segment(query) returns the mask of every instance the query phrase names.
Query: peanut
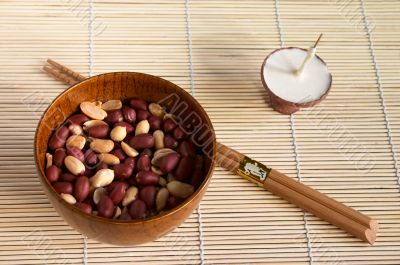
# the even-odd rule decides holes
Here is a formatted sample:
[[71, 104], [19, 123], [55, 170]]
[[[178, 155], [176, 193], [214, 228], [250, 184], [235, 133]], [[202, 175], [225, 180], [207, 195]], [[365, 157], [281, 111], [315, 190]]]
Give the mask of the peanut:
[[151, 171], [156, 174], [158, 175], [162, 175], [165, 173], [161, 171], [160, 168], [153, 166], [151, 166]]
[[80, 135], [73, 135], [69, 137], [66, 142], [66, 148], [75, 147], [81, 150], [82, 149], [83, 149], [86, 143], [86, 138], [84, 136]]
[[160, 176], [156, 174], [151, 171], [139, 171], [136, 176], [136, 179], [138, 183], [144, 186], [151, 185], [157, 185], [159, 181]]
[[148, 133], [150, 129], [150, 125], [148, 121], [149, 120], [144, 120], [140, 121], [136, 126], [135, 133], [135, 135], [146, 134]]
[[76, 201], [75, 206], [84, 212], [88, 214], [91, 214], [92, 213], [92, 209], [91, 205], [87, 204], [88, 203], [77, 202]]
[[92, 141], [90, 144], [90, 148], [93, 150], [98, 153], [107, 153], [111, 152], [114, 147], [114, 143], [112, 140], [100, 139], [92, 139]]
[[177, 180], [182, 181], [186, 181], [194, 170], [195, 160], [193, 157], [186, 156], [182, 158], [181, 159], [179, 163], [174, 172], [174, 175]]
[[141, 134], [134, 136], [131, 140], [130, 138], [129, 144], [132, 148], [136, 149], [140, 149], [151, 148], [154, 146], [154, 137], [150, 134]]
[[107, 112], [100, 107], [95, 104], [91, 102], [83, 102], [80, 104], [80, 108], [83, 113], [89, 117], [96, 120], [103, 120], [106, 116], [107, 118]]
[[153, 208], [154, 204], [155, 204], [155, 200], [157, 192], [157, 189], [154, 187], [156, 186], [144, 186], [140, 191], [140, 199], [144, 201], [146, 205], [147, 208], [149, 209]]
[[133, 98], [131, 99], [130, 99], [129, 103], [132, 108], [139, 110], [147, 110], [147, 102], [145, 100], [137, 98]]
[[151, 159], [151, 164], [158, 167], [160, 166], [160, 162], [162, 158], [163, 157], [171, 153], [177, 153], [173, 150], [168, 148], [162, 148], [164, 149], [160, 149], [155, 152], [152, 161]]
[[97, 206], [98, 206], [98, 211], [100, 216], [108, 218], [112, 217], [114, 213], [114, 209], [115, 207], [111, 199], [106, 195], [104, 195], [100, 200]]
[[148, 155], [141, 155], [138, 160], [136, 165], [137, 165], [136, 167], [138, 171], [144, 170], [145, 171], [149, 171], [151, 168], [151, 163], [150, 159]]
[[101, 108], [104, 110], [108, 111], [121, 109], [122, 108], [122, 104], [121, 100], [111, 100], [107, 101], [101, 105]]
[[172, 171], [178, 164], [180, 160], [180, 156], [175, 151], [174, 153], [170, 153], [160, 158], [159, 163], [160, 170], [165, 173], [168, 173]]
[[132, 218], [136, 219], [143, 218], [146, 216], [146, 203], [139, 199], [137, 199], [131, 203], [129, 210], [129, 212]]
[[46, 168], [46, 176], [49, 181], [50, 182], [54, 182], [58, 181], [59, 178], [61, 174], [61, 169], [54, 165], [49, 166], [51, 167]]
[[72, 174], [77, 175], [83, 174], [85, 171], [85, 167], [83, 163], [79, 160], [76, 158], [72, 156], [66, 156], [64, 160], [64, 164], [66, 167]]
[[86, 131], [90, 128], [94, 126], [103, 125], [107, 125], [107, 126], [109, 125], [105, 122], [101, 120], [89, 120], [85, 122], [84, 121], [83, 128]]
[[155, 130], [157, 131], [154, 131], [153, 135], [155, 142], [155, 147], [156, 149], [160, 149], [164, 148], [164, 132], [160, 130]]
[[59, 193], [72, 194], [73, 190], [73, 185], [69, 182], [56, 182], [52, 184], [53, 188]]
[[122, 201], [122, 205], [125, 206], [129, 205], [129, 204], [135, 200], [138, 194], [138, 188], [134, 186], [132, 186], [126, 190], [125, 195]]
[[117, 206], [115, 209], [113, 217], [113, 219], [117, 219], [122, 213], [122, 209], [121, 211], [120, 207]]
[[115, 141], [115, 142], [119, 142], [123, 140], [127, 135], [127, 131], [125, 127], [123, 126], [115, 126], [111, 131], [110, 135], [111, 139]]
[[106, 124], [101, 124], [92, 126], [87, 129], [87, 132], [90, 137], [99, 138], [104, 138], [108, 136], [109, 132], [109, 125], [105, 123]]
[[105, 188], [101, 187], [94, 189], [93, 198], [93, 202], [97, 205], [99, 202], [102, 196], [107, 195], [107, 192]]
[[66, 202], [70, 204], [74, 204], [76, 203], [76, 199], [70, 194], [66, 194], [62, 193], [60, 195]]
[[52, 136], [49, 141], [49, 145], [50, 149], [55, 150], [58, 148], [62, 148], [65, 144], [67, 138], [69, 134], [69, 131], [67, 127], [63, 126], [56, 130]]
[[164, 117], [165, 113], [165, 111], [159, 104], [155, 103], [150, 103], [148, 107], [150, 113], [155, 116], [162, 118]]
[[175, 180], [168, 183], [167, 186], [168, 191], [174, 196], [184, 199], [190, 196], [190, 195], [194, 193], [194, 188], [192, 185]]
[[126, 190], [126, 185], [123, 185], [126, 183], [121, 182], [116, 184], [110, 193], [109, 197], [110, 197], [114, 204], [117, 205], [122, 201], [125, 196]]
[[89, 194], [89, 190], [90, 186], [89, 179], [85, 176], [81, 176], [79, 177], [78, 177], [74, 185], [74, 196], [78, 202], [81, 202], [86, 199], [86, 198]]
[[123, 120], [123, 115], [121, 110], [112, 110], [114, 111], [109, 111], [106, 118], [103, 120], [106, 122], [110, 125], [112, 125], [118, 122], [124, 121]]
[[125, 153], [127, 155], [130, 157], [136, 157], [139, 153], [133, 148], [124, 142], [121, 142], [121, 147], [122, 149]]
[[81, 126], [77, 124], [71, 124], [68, 128], [68, 129], [71, 133], [73, 135], [81, 135], [83, 132], [83, 130]]
[[157, 211], [160, 211], [164, 209], [167, 204], [168, 199], [169, 195], [169, 193], [168, 189], [164, 187], [165, 188], [161, 188], [157, 193], [156, 198], [156, 207]]
[[82, 126], [83, 123], [89, 120], [89, 119], [86, 115], [82, 114], [78, 113], [80, 114], [75, 114], [68, 118], [67, 121], [69, 123], [76, 124]]
[[53, 164], [57, 166], [57, 167], [61, 167], [64, 163], [64, 160], [66, 156], [66, 152], [64, 148], [59, 148], [55, 150], [53, 157]]
[[52, 166], [53, 162], [53, 157], [50, 153], [46, 153], [45, 158], [46, 156], [46, 168], [48, 168]]
[[108, 153], [101, 153], [99, 154], [98, 155], [98, 159], [102, 162], [108, 165], [115, 165], [120, 164], [120, 161], [118, 157], [112, 154]]
[[152, 116], [148, 118], [149, 123], [150, 127], [153, 131], [158, 130], [161, 128], [162, 120], [160, 117], [154, 116]]
[[91, 178], [91, 183], [95, 188], [102, 187], [109, 185], [113, 181], [114, 177], [114, 171], [110, 169], [102, 169], [98, 171], [97, 171], [95, 175]]
[[[158, 184], [163, 187], [165, 187], [167, 183], [167, 180], [164, 178], [162, 177], [161, 176]], [[153, 172], [157, 174], [157, 173], [153, 171]]]
[[129, 107], [125, 106], [122, 107], [122, 112], [124, 120], [129, 123], [131, 123], [135, 122], [136, 118], [136, 114], [135, 110]]

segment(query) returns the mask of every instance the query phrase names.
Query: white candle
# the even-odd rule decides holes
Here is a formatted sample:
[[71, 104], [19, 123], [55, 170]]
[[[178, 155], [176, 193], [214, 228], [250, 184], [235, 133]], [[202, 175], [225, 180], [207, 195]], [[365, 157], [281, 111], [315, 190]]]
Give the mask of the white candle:
[[[301, 107], [308, 107], [316, 104], [326, 96], [330, 88], [332, 79], [327, 67], [323, 60], [317, 56], [313, 56], [307, 63], [302, 70], [301, 74], [295, 74], [301, 68], [308, 54], [307, 50], [296, 48], [283, 48], [275, 51], [268, 56], [264, 62], [262, 69], [262, 73], [263, 83], [270, 92], [271, 96], [271, 102], [274, 108], [278, 111], [287, 114], [295, 112]], [[289, 105], [285, 108], [284, 104]]]

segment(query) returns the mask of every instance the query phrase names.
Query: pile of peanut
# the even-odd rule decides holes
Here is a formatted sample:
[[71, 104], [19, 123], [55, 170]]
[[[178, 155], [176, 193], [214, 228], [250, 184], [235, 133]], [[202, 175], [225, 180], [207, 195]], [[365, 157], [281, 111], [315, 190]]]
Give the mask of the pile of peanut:
[[125, 103], [119, 100], [110, 100], [106, 102], [81, 102], [80, 107], [80, 112], [72, 115], [53, 134], [48, 143], [49, 150], [46, 156], [46, 177], [63, 199], [86, 213], [114, 219], [129, 220], [149, 217], [177, 206], [193, 193], [203, 180], [203, 156], [195, 147], [185, 132], [179, 126], [178, 117], [168, 113], [157, 103], [149, 103], [142, 99], [132, 98]]

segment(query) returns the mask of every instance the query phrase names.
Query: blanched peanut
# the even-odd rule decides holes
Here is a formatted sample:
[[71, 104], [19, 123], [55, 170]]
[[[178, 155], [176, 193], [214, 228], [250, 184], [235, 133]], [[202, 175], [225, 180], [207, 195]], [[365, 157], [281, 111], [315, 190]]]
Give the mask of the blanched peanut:
[[114, 147], [114, 143], [112, 140], [104, 139], [93, 139], [91, 143], [90, 144], [90, 148], [96, 152], [99, 153], [107, 153], [111, 152]]
[[103, 120], [106, 116], [107, 118], [107, 112], [105, 111], [100, 107], [91, 102], [83, 102], [80, 104], [80, 108], [83, 113], [89, 117], [96, 120]]
[[108, 111], [121, 109], [122, 108], [122, 104], [121, 100], [111, 100], [107, 101], [101, 105], [101, 108], [104, 110]]
[[144, 120], [140, 121], [136, 126], [135, 133], [135, 135], [146, 134], [148, 133], [150, 129], [150, 125], [148, 121], [149, 120]]
[[102, 153], [98, 154], [98, 160], [108, 165], [115, 165], [120, 164], [120, 161], [118, 157], [112, 154], [108, 153]]
[[107, 126], [109, 125], [105, 122], [101, 120], [91, 120], [84, 122], [83, 127], [83, 128], [86, 132], [87, 131], [92, 127], [102, 125], [107, 125]]
[[125, 127], [123, 126], [116, 126], [116, 127], [112, 129], [110, 135], [111, 139], [115, 141], [115, 142], [119, 142], [123, 140], [127, 135], [127, 131]]
[[135, 200], [138, 194], [138, 188], [134, 186], [132, 186], [127, 189], [124, 197], [122, 201], [122, 205], [125, 206], [129, 205], [129, 204]]
[[94, 189], [93, 198], [93, 200], [95, 204], [98, 204], [102, 196], [107, 195], [107, 190], [105, 188], [101, 187]]
[[164, 178], [162, 177], [161, 176], [158, 184], [163, 187], [165, 187], [167, 183], [167, 180]]
[[66, 147], [68, 148], [75, 147], [81, 150], [85, 146], [86, 142], [86, 138], [84, 136], [80, 135], [73, 135], [69, 137], [66, 142]]
[[114, 178], [114, 171], [110, 169], [102, 169], [98, 171], [97, 171], [95, 175], [91, 178], [91, 183], [95, 188], [107, 186], [107, 185], [111, 184]]
[[114, 211], [113, 219], [116, 219], [121, 215], [122, 211], [118, 206], [117, 206]]
[[168, 189], [164, 187], [165, 188], [161, 188], [157, 193], [156, 198], [156, 207], [157, 211], [160, 211], [164, 209], [167, 204], [168, 199], [169, 195], [169, 193]]
[[157, 131], [154, 131], [153, 135], [155, 142], [155, 147], [156, 149], [160, 149], [164, 148], [164, 132], [160, 130], [155, 130]]
[[175, 180], [168, 183], [167, 186], [168, 191], [174, 196], [184, 199], [188, 197], [194, 192], [194, 188], [192, 185]]
[[83, 163], [79, 160], [76, 158], [72, 156], [66, 156], [64, 160], [64, 163], [66, 167], [72, 174], [77, 175], [83, 174], [85, 171], [85, 167]]
[[81, 126], [77, 124], [71, 124], [68, 128], [72, 135], [81, 135], [83, 132], [83, 130]]
[[70, 204], [74, 204], [76, 203], [76, 199], [70, 194], [66, 194], [62, 193], [60, 195], [66, 202]]
[[50, 168], [48, 167], [52, 166], [53, 162], [53, 157], [50, 153], [46, 153], [45, 158], [46, 156], [46, 168]]
[[165, 113], [165, 111], [159, 104], [155, 103], [150, 103], [148, 107], [150, 113], [155, 116], [162, 118], [164, 117]]
[[160, 168], [159, 168], [155, 166], [151, 166], [151, 171], [156, 174], [158, 175], [162, 175], [165, 173], [161, 171]]
[[133, 148], [124, 142], [121, 142], [121, 147], [122, 149], [125, 153], [127, 155], [130, 157], [136, 157], [139, 153]]

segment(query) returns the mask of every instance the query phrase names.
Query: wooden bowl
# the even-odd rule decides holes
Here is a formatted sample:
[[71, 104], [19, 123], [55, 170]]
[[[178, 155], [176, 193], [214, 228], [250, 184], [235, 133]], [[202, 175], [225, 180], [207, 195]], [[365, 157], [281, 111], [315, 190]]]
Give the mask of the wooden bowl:
[[[164, 79], [146, 74], [129, 72], [118, 72], [104, 74], [92, 77], [69, 88], [55, 99], [43, 114], [36, 131], [34, 146], [35, 161], [41, 183], [48, 198], [56, 210], [68, 224], [81, 233], [92, 239], [106, 243], [125, 246], [146, 243], [157, 239], [177, 228], [198, 206], [207, 188], [213, 173], [216, 141], [214, 130], [207, 113], [193, 97], [178, 86]], [[163, 99], [168, 99], [163, 101], [161, 105], [184, 103], [176, 106], [173, 112], [181, 117], [189, 117], [200, 126], [198, 132], [204, 133], [205, 138], [201, 141], [207, 151], [205, 162], [205, 169], [206, 175], [204, 180], [197, 190], [178, 207], [164, 212], [156, 216], [141, 220], [124, 221], [108, 219], [84, 213], [76, 207], [65, 202], [53, 188], [45, 176], [45, 157], [49, 139], [54, 129], [61, 125], [69, 115], [77, 111], [82, 101], [93, 101], [97, 100], [104, 101], [111, 99], [119, 99], [123, 100], [132, 97], [138, 97], [153, 102], [158, 102]], [[182, 110], [185, 105], [186, 109]]]

